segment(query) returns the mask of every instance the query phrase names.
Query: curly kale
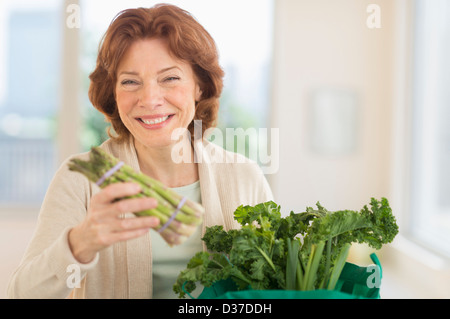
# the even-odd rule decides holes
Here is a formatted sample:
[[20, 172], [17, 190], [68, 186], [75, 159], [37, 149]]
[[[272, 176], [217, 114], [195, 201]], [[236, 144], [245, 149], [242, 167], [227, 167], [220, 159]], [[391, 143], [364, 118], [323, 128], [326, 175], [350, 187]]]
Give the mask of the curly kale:
[[281, 216], [280, 206], [271, 201], [252, 206], [239, 206], [233, 215], [242, 228], [225, 231], [222, 226], [208, 227], [202, 239], [205, 243], [208, 251], [197, 253], [188, 264], [186, 269], [181, 272], [173, 289], [181, 298], [194, 290], [197, 282], [208, 288], [216, 281], [232, 278], [239, 289], [288, 289], [307, 290], [324, 288], [333, 289], [347, 256], [351, 243], [365, 243], [376, 249], [380, 249], [383, 244], [391, 243], [398, 232], [398, 226], [387, 199], [383, 198], [379, 201], [372, 197], [369, 208], [365, 205], [361, 211], [348, 210], [329, 212], [317, 202], [317, 209], [308, 207], [305, 212], [297, 213], [292, 212], [286, 217]]

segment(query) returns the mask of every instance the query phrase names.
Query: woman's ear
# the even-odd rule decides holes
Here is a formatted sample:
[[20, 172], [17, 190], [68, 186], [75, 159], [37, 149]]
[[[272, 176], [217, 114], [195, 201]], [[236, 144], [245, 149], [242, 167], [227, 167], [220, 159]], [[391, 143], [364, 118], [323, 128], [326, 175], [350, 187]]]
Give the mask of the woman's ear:
[[197, 84], [196, 86], [195, 101], [198, 102], [200, 101], [202, 95], [202, 91], [199, 85]]

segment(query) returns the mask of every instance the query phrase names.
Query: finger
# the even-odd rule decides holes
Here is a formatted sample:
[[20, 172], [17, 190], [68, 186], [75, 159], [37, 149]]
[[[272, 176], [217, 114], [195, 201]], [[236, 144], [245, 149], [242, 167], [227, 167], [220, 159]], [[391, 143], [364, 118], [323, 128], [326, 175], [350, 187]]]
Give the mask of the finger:
[[132, 239], [137, 238], [144, 235], [148, 233], [149, 229], [149, 228], [145, 229], [139, 229], [127, 231], [119, 232], [111, 234], [111, 236], [112, 242], [116, 242], [129, 240]]
[[155, 198], [144, 197], [146, 198], [137, 198], [123, 199], [112, 204], [110, 204], [110, 215], [118, 215], [126, 213], [138, 212], [142, 211], [156, 208], [158, 204]]
[[[138, 194], [141, 190], [140, 185], [135, 183], [116, 183], [107, 186], [98, 193], [95, 197], [95, 202], [99, 204], [108, 204], [112, 202], [117, 199]], [[94, 197], [93, 200], [94, 202]]]
[[150, 217], [137, 217], [127, 218], [121, 219], [116, 221], [114, 231], [117, 232], [125, 232], [137, 230], [141, 229], [142, 230], [148, 230], [148, 229], [157, 227], [160, 223], [159, 219], [158, 218], [153, 216], [148, 216]]

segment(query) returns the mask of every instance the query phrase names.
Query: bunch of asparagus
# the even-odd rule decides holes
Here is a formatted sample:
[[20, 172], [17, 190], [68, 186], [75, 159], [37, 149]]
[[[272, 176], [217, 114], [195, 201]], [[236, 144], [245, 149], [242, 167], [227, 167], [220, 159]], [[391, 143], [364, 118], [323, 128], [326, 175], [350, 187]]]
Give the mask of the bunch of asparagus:
[[[69, 165], [69, 169], [83, 174], [91, 181], [95, 183], [104, 178], [104, 181], [99, 185], [102, 188], [114, 183], [125, 182], [131, 182], [138, 183], [141, 187], [142, 191], [138, 194], [128, 198], [149, 197], [155, 198], [158, 202], [158, 206], [153, 209], [136, 212], [132, 212], [137, 216], [154, 216], [160, 219], [160, 225], [154, 230], [160, 230], [159, 233], [170, 246], [178, 245], [184, 242], [197, 228], [203, 221], [204, 208], [199, 204], [187, 199], [175, 215], [174, 213], [182, 200], [182, 196], [178, 194], [158, 181], [142, 173], [138, 173], [130, 166], [124, 164], [110, 176], [105, 178], [105, 174], [108, 172], [121, 161], [97, 147], [92, 147], [90, 154], [90, 158], [87, 162], [79, 159], [72, 159]], [[174, 216], [173, 221], [169, 219]], [[165, 225], [169, 220], [170, 224]]]

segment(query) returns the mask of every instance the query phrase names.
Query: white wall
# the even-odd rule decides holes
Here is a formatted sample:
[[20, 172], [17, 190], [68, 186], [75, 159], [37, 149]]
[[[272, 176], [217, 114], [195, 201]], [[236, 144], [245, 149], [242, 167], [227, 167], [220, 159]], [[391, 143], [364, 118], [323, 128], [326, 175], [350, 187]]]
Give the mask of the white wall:
[[[412, 56], [413, 2], [409, 0], [313, 0], [275, 0], [276, 7], [271, 127], [280, 128], [280, 160], [279, 171], [269, 177], [277, 202], [285, 213], [304, 210], [306, 206], [314, 206], [317, 201], [330, 210], [349, 209], [359, 209], [370, 201], [371, 197], [387, 197], [400, 225], [400, 233], [393, 242], [378, 252], [383, 268], [382, 298], [448, 298], [450, 294], [448, 283], [450, 279], [450, 266], [447, 260], [407, 239], [408, 206], [410, 133]], [[332, 89], [349, 90], [358, 97], [357, 109], [356, 146], [352, 151], [331, 155], [316, 152], [311, 146], [310, 140], [317, 128], [312, 125], [311, 116], [312, 105], [310, 95], [316, 89]], [[366, 22], [371, 13], [366, 12], [368, 5], [374, 3], [380, 6], [381, 12], [381, 28], [369, 29]], [[369, 250], [364, 246], [352, 246], [350, 261], [358, 264], [368, 261]]]
[[[381, 7], [381, 28], [369, 29], [365, 23], [370, 14], [366, 12], [367, 6], [374, 1], [348, 0], [276, 0], [276, 10], [273, 79], [273, 110], [271, 127], [280, 128], [280, 170], [269, 178], [277, 200], [284, 211], [302, 210], [307, 206], [314, 206], [317, 201], [330, 210], [345, 209], [359, 209], [370, 201], [371, 197], [389, 196], [390, 124], [392, 113], [393, 13], [393, 0], [375, 1]], [[324, 155], [316, 152], [309, 146], [312, 134], [310, 94], [317, 89], [340, 89], [353, 91], [358, 100], [356, 107], [357, 113], [356, 146], [353, 151], [334, 155]]]

